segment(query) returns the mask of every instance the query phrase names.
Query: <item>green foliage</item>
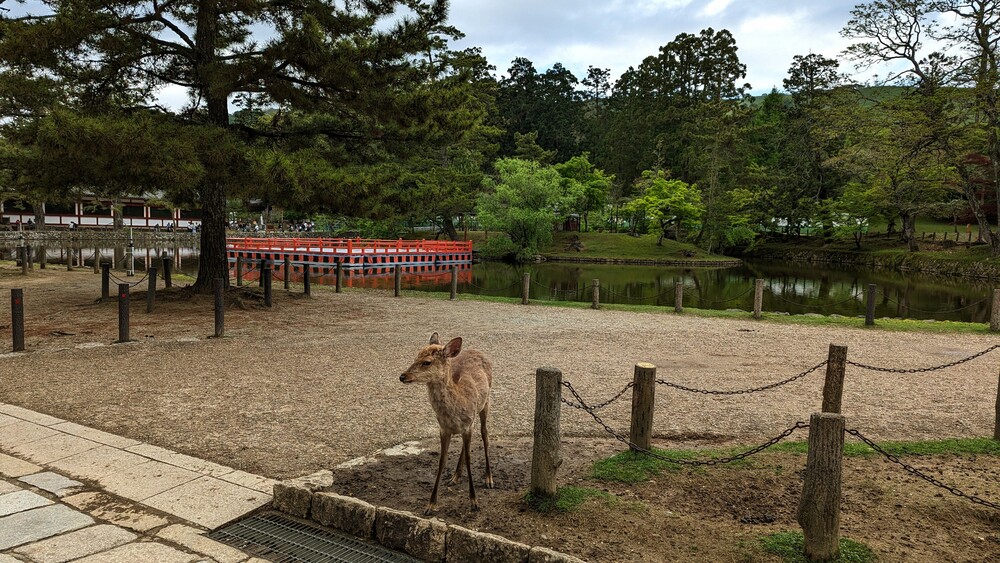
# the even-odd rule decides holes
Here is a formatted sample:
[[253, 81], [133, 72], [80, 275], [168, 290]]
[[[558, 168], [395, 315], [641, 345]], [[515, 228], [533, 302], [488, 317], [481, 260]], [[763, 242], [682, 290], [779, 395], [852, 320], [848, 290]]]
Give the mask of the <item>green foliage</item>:
[[[779, 556], [786, 563], [810, 563], [810, 559], [804, 557], [804, 538], [802, 532], [781, 532], [761, 538], [762, 546], [766, 552]], [[841, 538], [839, 545], [840, 552], [838, 557], [830, 561], [830, 563], [873, 563], [878, 560], [877, 555], [870, 548], [863, 544], [847, 538]]]
[[525, 494], [524, 499], [525, 503], [536, 511], [544, 513], [559, 512], [573, 512], [586, 502], [593, 500], [599, 500], [611, 505], [617, 500], [615, 496], [607, 492], [593, 488], [572, 486], [565, 486], [558, 489], [556, 495], [552, 497], [540, 497], [533, 495], [529, 492]]
[[[636, 483], [649, 480], [665, 471], [675, 471], [679, 469], [680, 465], [628, 450], [615, 455], [610, 458], [594, 462], [592, 469], [592, 476], [596, 479], [626, 483]], [[688, 460], [696, 457], [697, 453], [690, 451], [652, 449], [658, 455], [670, 459], [677, 459]]]
[[584, 230], [589, 232], [589, 219], [590, 213], [602, 209], [607, 205], [608, 197], [614, 181], [614, 177], [605, 174], [603, 170], [598, 169], [590, 162], [588, 152], [574, 157], [563, 163], [555, 165], [555, 169], [563, 179], [563, 191], [571, 200], [571, 210], [581, 215], [584, 221]]
[[701, 199], [701, 194], [697, 187], [676, 179], [670, 179], [663, 170], [647, 170], [642, 173], [642, 179], [637, 182], [641, 195], [627, 204], [624, 208], [630, 212], [657, 222], [660, 229], [658, 244], [667, 237], [670, 228], [675, 227], [675, 239], [680, 240], [680, 228], [692, 228], [705, 212]]

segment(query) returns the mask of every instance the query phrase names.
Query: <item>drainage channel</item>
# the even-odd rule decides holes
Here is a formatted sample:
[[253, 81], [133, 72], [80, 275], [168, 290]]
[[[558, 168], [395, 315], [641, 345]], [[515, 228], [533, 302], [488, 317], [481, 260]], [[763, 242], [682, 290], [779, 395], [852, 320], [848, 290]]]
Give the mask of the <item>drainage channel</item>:
[[282, 563], [420, 563], [418, 559], [342, 534], [295, 521], [277, 513], [267, 513], [250, 517], [210, 533], [208, 537], [266, 559]]

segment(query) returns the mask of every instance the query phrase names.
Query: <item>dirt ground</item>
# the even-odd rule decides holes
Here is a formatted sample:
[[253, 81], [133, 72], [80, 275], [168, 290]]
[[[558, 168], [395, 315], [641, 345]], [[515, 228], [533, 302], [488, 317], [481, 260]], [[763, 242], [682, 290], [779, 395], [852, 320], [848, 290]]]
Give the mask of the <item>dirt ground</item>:
[[[132, 344], [112, 344], [117, 337], [117, 303], [100, 301], [100, 277], [87, 270], [37, 269], [25, 279], [8, 264], [0, 267], [0, 291], [24, 287], [28, 354], [0, 354], [0, 400], [273, 478], [299, 476], [414, 439], [428, 445], [428, 452], [338, 472], [338, 489], [378, 503], [418, 512], [426, 502], [435, 470], [437, 425], [423, 390], [400, 384], [397, 377], [434, 330], [446, 338], [457, 336], [494, 359], [495, 373], [490, 424], [498, 489], [481, 491], [484, 511], [468, 513], [465, 483], [443, 491], [439, 515], [449, 521], [599, 561], [766, 561], [755, 539], [768, 532], [797, 529], [794, 516], [805, 458], [795, 454], [763, 454], [750, 466], [671, 472], [639, 485], [608, 484], [590, 478], [591, 463], [620, 449], [585, 413], [564, 408], [562, 426], [567, 448], [559, 482], [608, 490], [619, 502], [591, 501], [572, 513], [538, 515], [521, 503], [529, 469], [535, 368], [557, 366], [587, 400], [598, 403], [628, 383], [635, 362], [657, 364], [659, 377], [694, 387], [722, 389], [753, 387], [786, 378], [824, 361], [830, 342], [848, 346], [852, 361], [892, 367], [922, 367], [955, 361], [998, 343], [993, 336], [925, 334], [757, 323], [752, 321], [445, 300], [416, 295], [395, 299], [388, 292], [354, 290], [341, 294], [316, 285], [311, 299], [277, 289], [273, 310], [261, 309], [257, 300], [232, 298], [226, 314], [226, 338], [213, 339], [212, 299], [178, 290], [160, 291], [155, 312], [147, 315], [140, 287], [132, 299]], [[877, 458], [848, 458], [845, 468], [843, 534], [873, 546], [885, 561], [1000, 561], [1000, 515], [916, 480]], [[888, 374], [848, 368], [843, 403], [848, 425], [877, 440], [991, 436], [1000, 350], [974, 361], [928, 374]], [[820, 408], [823, 369], [768, 393], [722, 397], [659, 388], [653, 436], [662, 447], [753, 444], [767, 440]], [[940, 478], [996, 502], [1000, 497], [1000, 459], [927, 457], [910, 461]], [[628, 430], [628, 395], [602, 412], [613, 428]], [[10, 327], [5, 313], [0, 319], [0, 351], [10, 351]], [[477, 438], [473, 459], [481, 464], [481, 447]]]

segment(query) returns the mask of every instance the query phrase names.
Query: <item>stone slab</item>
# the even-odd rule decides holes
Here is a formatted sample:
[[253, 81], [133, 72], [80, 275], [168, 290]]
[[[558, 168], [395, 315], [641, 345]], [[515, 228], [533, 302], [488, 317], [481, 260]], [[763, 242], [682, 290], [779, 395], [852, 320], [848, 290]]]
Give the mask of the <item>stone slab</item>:
[[6, 516], [17, 513], [52, 504], [54, 503], [46, 498], [33, 492], [25, 490], [18, 490], [20, 491], [11, 492], [0, 495], [0, 517]]
[[51, 493], [58, 497], [63, 497], [76, 492], [85, 487], [84, 484], [53, 472], [42, 472], [22, 477], [21, 476], [20, 481]]
[[[448, 526], [440, 520], [420, 518], [409, 512], [378, 507], [376, 513], [374, 534], [377, 542], [386, 547], [407, 553], [424, 561], [440, 562], [445, 560]], [[492, 561], [489, 559], [449, 559], [456, 561]]]
[[0, 550], [5, 550], [74, 530], [90, 525], [94, 522], [89, 516], [73, 510], [65, 505], [55, 504], [0, 518]]
[[213, 475], [225, 481], [268, 494], [272, 494], [274, 486], [279, 481], [261, 476], [237, 470], [232, 470], [231, 473], [220, 475]]
[[8, 493], [22, 490], [22, 488], [14, 485], [4, 480], [0, 479], [0, 494], [4, 494]]
[[128, 467], [121, 471], [108, 475], [101, 476], [98, 480], [101, 486], [109, 492], [132, 500], [141, 501], [199, 478], [199, 474], [161, 462], [150, 460], [144, 463]]
[[74, 563], [130, 563], [145, 562], [168, 563], [190, 563], [204, 559], [203, 557], [186, 553], [158, 542], [134, 542], [114, 549], [79, 559]]
[[48, 465], [54, 468], [71, 475], [88, 480], [97, 481], [103, 476], [122, 472], [130, 467], [149, 462], [147, 458], [108, 446], [100, 446], [100, 447], [55, 461]]
[[64, 498], [63, 501], [89, 514], [98, 519], [141, 533], [145, 533], [149, 531], [169, 524], [168, 520], [159, 514], [155, 514], [147, 507], [138, 503], [118, 498], [106, 493], [87, 492]]
[[63, 422], [64, 420], [51, 416], [13, 405], [0, 403], [0, 413], [15, 417], [23, 420], [45, 426], [49, 426]]
[[47, 464], [60, 459], [98, 447], [98, 443], [75, 436], [62, 433], [57, 434], [31, 442], [11, 447], [10, 451], [19, 457], [38, 464]]
[[5, 454], [0, 453], [0, 475], [4, 475], [8, 477], [19, 477], [39, 472], [43, 469], [39, 466]]
[[13, 552], [27, 557], [33, 561], [40, 563], [63, 563], [75, 559], [105, 551], [128, 543], [136, 539], [137, 535], [117, 526], [105, 524], [85, 528], [66, 534], [16, 548]]
[[6, 426], [21, 421], [21, 419], [4, 414], [0, 414], [0, 427]]
[[583, 560], [569, 555], [542, 547], [531, 547], [528, 559], [528, 563], [585, 563]]
[[233, 468], [228, 467], [145, 443], [140, 444], [126, 448], [127, 451], [162, 462], [205, 475], [217, 477], [233, 472]]
[[179, 517], [209, 529], [213, 529], [236, 518], [265, 505], [271, 501], [272, 496], [211, 477], [204, 476], [197, 479], [150, 498], [145, 499], [143, 503], [153, 508]]
[[70, 422], [64, 422], [51, 426], [53, 429], [101, 444], [123, 449], [140, 444], [140, 441], [119, 436], [109, 433]]
[[346, 533], [364, 539], [369, 539], [373, 538], [376, 513], [376, 507], [359, 499], [339, 495], [332, 493], [320, 492], [313, 495], [311, 514], [311, 519], [325, 526], [329, 526]]
[[273, 490], [274, 498], [274, 509], [290, 515], [302, 518], [308, 518], [311, 510], [312, 493], [319, 490], [332, 486], [333, 480], [332, 470], [324, 470], [305, 476], [280, 482], [275, 485]]
[[4, 554], [0, 554], [0, 563], [22, 563], [20, 559], [16, 559], [12, 556]]
[[200, 530], [187, 526], [178, 524], [166, 527], [157, 534], [160, 538], [180, 545], [190, 550], [207, 556], [219, 563], [240, 563], [248, 557], [246, 553], [213, 540], [204, 536]]
[[0, 427], [0, 447], [8, 451], [17, 446], [35, 441], [58, 434], [59, 432], [48, 427], [25, 421], [21, 421], [6, 426]]
[[478, 532], [454, 525], [449, 525], [447, 535], [447, 561], [489, 561], [493, 563], [527, 563], [531, 546], [491, 534]]

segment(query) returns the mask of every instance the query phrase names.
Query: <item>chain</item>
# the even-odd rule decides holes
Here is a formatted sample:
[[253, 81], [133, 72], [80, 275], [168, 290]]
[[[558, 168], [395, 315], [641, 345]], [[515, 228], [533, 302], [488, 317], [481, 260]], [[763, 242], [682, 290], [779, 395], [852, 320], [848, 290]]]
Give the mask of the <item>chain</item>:
[[943, 314], [959, 312], [982, 304], [990, 300], [989, 298], [983, 299], [962, 307], [950, 310], [936, 311], [925, 310], [905, 305], [889, 296], [890, 295], [883, 290], [880, 291], [887, 301], [903, 307], [909, 311], [928, 314]]
[[500, 293], [505, 292], [516, 287], [522, 283], [521, 281], [517, 281], [512, 284], [508, 286], [501, 288], [488, 288], [478, 285], [474, 283], [470, 282], [464, 285], [477, 289], [481, 292], [492, 293]]
[[861, 294], [860, 293], [856, 293], [848, 298], [841, 301], [819, 305], [810, 305], [790, 300], [778, 294], [772, 294], [777, 300], [807, 308], [819, 310], [820, 309], [825, 309], [852, 301], [856, 301]]
[[147, 279], [149, 274], [147, 270], [146, 274], [141, 279], [135, 282], [131, 282], [122, 279], [118, 277], [114, 274], [109, 271], [109, 277], [112, 278], [118, 282], [123, 284], [127, 284], [131, 287], [134, 287], [140, 284]]
[[[672, 294], [674, 290], [670, 289], [668, 290], [648, 297], [635, 299], [630, 297], [624, 302], [628, 304], [639, 304], [653, 301], [662, 297]], [[613, 298], [616, 296], [623, 297], [625, 293], [617, 291], [614, 291], [609, 288], [602, 287], [601, 290], [602, 295], [606, 293]]]
[[579, 288], [566, 290], [561, 290], [557, 288], [553, 287], [549, 288], [549, 292], [553, 295], [564, 294], [576, 294], [584, 292], [588, 288], [585, 286]]
[[662, 379], [657, 379], [655, 383], [683, 391], [708, 395], [728, 396], [754, 393], [773, 389], [793, 382], [806, 376], [829, 363], [825, 360], [815, 366], [784, 380], [759, 387], [739, 390], [724, 391], [718, 390], [706, 390], [689, 387], [669, 382]]
[[633, 450], [662, 461], [675, 464], [689, 466], [712, 466], [725, 464], [744, 459], [771, 447], [783, 440], [799, 429], [808, 428], [810, 424], [800, 421], [777, 436], [760, 445], [741, 453], [728, 457], [705, 460], [690, 460], [669, 458], [644, 448], [639, 447], [613, 429], [599, 417], [594, 408], [588, 406], [569, 381], [564, 381], [560, 384], [569, 390], [581, 406], [581, 410], [585, 411], [613, 437]]
[[[604, 402], [588, 407], [593, 410], [599, 410], [604, 408], [616, 401], [630, 389], [634, 386], [634, 382], [629, 382], [624, 388], [611, 398]], [[581, 410], [586, 410], [587, 407], [582, 403], [575, 403], [567, 400], [567, 399], [560, 397], [561, 402], [573, 408]], [[568, 382], [563, 384], [569, 386]]]
[[874, 371], [896, 373], [921, 373], [939, 370], [951, 367], [965, 363], [975, 359], [995, 350], [1000, 348], [1000, 345], [995, 345], [987, 349], [966, 358], [955, 361], [950, 363], [932, 367], [924, 368], [913, 368], [909, 369], [899, 368], [889, 368], [866, 365], [848, 360], [845, 363], [860, 368]]
[[907, 472], [937, 487], [942, 488], [955, 495], [966, 499], [974, 503], [991, 508], [1000, 510], [1000, 504], [988, 501], [977, 496], [968, 494], [952, 486], [946, 484], [930, 476], [923, 473], [912, 466], [904, 462], [897, 456], [887, 452], [871, 440], [866, 437], [856, 430], [850, 429], [846, 429], [846, 433], [851, 434], [885, 457], [889, 461], [901, 466]]
[[699, 305], [711, 305], [722, 304], [731, 302], [736, 301], [748, 295], [754, 291], [756, 287], [750, 287], [748, 290], [736, 296], [726, 299], [705, 302], [699, 299]]

